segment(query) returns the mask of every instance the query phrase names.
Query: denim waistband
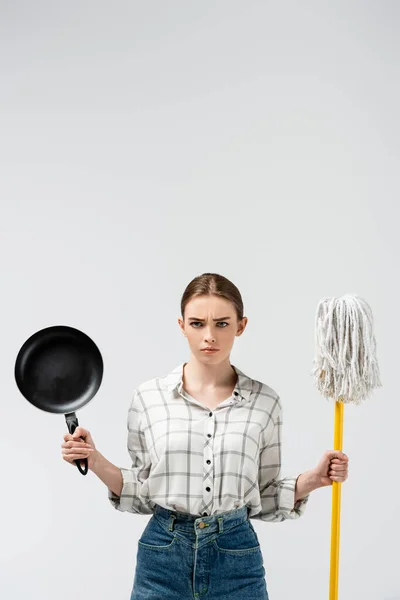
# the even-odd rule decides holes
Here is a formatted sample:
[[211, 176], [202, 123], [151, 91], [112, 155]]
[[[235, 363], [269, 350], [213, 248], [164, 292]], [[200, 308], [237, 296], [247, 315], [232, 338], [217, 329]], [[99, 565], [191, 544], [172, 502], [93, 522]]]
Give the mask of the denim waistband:
[[217, 532], [227, 531], [233, 527], [248, 519], [249, 508], [245, 505], [232, 511], [206, 516], [199, 516], [188, 513], [171, 510], [156, 504], [154, 510], [155, 517], [164, 522], [170, 531], [175, 530], [194, 533], [201, 535], [206, 535]]

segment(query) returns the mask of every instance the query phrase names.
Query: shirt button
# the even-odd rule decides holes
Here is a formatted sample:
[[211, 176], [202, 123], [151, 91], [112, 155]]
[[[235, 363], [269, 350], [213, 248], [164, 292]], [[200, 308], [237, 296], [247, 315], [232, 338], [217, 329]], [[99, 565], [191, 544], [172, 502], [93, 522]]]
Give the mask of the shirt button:
[[208, 463], [206, 464], [211, 464], [211, 460], [208, 459], [206, 462]]
[[207, 434], [207, 437], [212, 437], [212, 435], [211, 434]]
[[210, 418], [213, 414], [211, 411], [209, 414]]
[[238, 396], [238, 392], [236, 390], [234, 393], [235, 396]]
[[211, 488], [210, 487], [206, 487], [206, 491], [208, 491], [209, 492]]
[[208, 514], [209, 513], [205, 512], [204, 511], [203, 516], [208, 516]]

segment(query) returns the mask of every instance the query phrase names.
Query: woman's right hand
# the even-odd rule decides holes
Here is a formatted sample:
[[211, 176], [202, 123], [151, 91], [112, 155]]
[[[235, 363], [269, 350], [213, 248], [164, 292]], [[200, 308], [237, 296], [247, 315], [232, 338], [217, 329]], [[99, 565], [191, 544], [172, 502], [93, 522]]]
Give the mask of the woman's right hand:
[[76, 467], [75, 459], [76, 460], [87, 458], [88, 462], [88, 469], [92, 469], [95, 463], [98, 453], [93, 440], [89, 431], [78, 425], [73, 434], [68, 433], [64, 435], [64, 442], [62, 445], [61, 443], [63, 459]]

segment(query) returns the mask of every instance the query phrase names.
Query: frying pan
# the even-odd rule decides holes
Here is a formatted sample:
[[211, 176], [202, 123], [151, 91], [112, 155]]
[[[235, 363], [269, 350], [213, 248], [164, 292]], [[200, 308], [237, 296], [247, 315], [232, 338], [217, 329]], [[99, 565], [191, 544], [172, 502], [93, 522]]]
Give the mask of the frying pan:
[[[26, 340], [19, 351], [15, 365], [15, 379], [18, 387], [23, 396], [32, 404], [38, 408], [53, 413], [64, 413], [69, 432], [72, 435], [79, 424], [75, 411], [87, 404], [94, 396], [100, 387], [103, 375], [103, 362], [101, 354], [98, 348], [91, 338], [81, 331], [72, 327], [61, 325], [56, 325], [39, 330]], [[86, 475], [88, 471], [88, 462], [86, 458], [75, 460], [78, 469], [82, 475]]]

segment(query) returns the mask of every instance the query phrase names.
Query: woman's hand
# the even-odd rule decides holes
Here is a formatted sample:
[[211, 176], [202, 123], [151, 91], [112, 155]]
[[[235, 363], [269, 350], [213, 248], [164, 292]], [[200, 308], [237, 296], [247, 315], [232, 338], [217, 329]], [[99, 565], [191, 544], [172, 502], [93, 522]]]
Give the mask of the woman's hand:
[[[92, 469], [96, 461], [98, 454], [93, 440], [89, 431], [79, 426], [78, 426], [72, 435], [68, 433], [64, 435], [64, 442], [62, 445], [61, 443], [63, 459], [76, 467], [75, 460], [87, 458], [88, 462], [88, 469]], [[85, 439], [81, 440], [81, 435]]]
[[343, 453], [338, 450], [327, 450], [323, 455], [316, 467], [312, 470], [315, 476], [316, 480], [320, 482], [320, 487], [329, 486], [334, 481], [342, 483], [348, 478], [348, 467], [349, 459], [346, 454]]

